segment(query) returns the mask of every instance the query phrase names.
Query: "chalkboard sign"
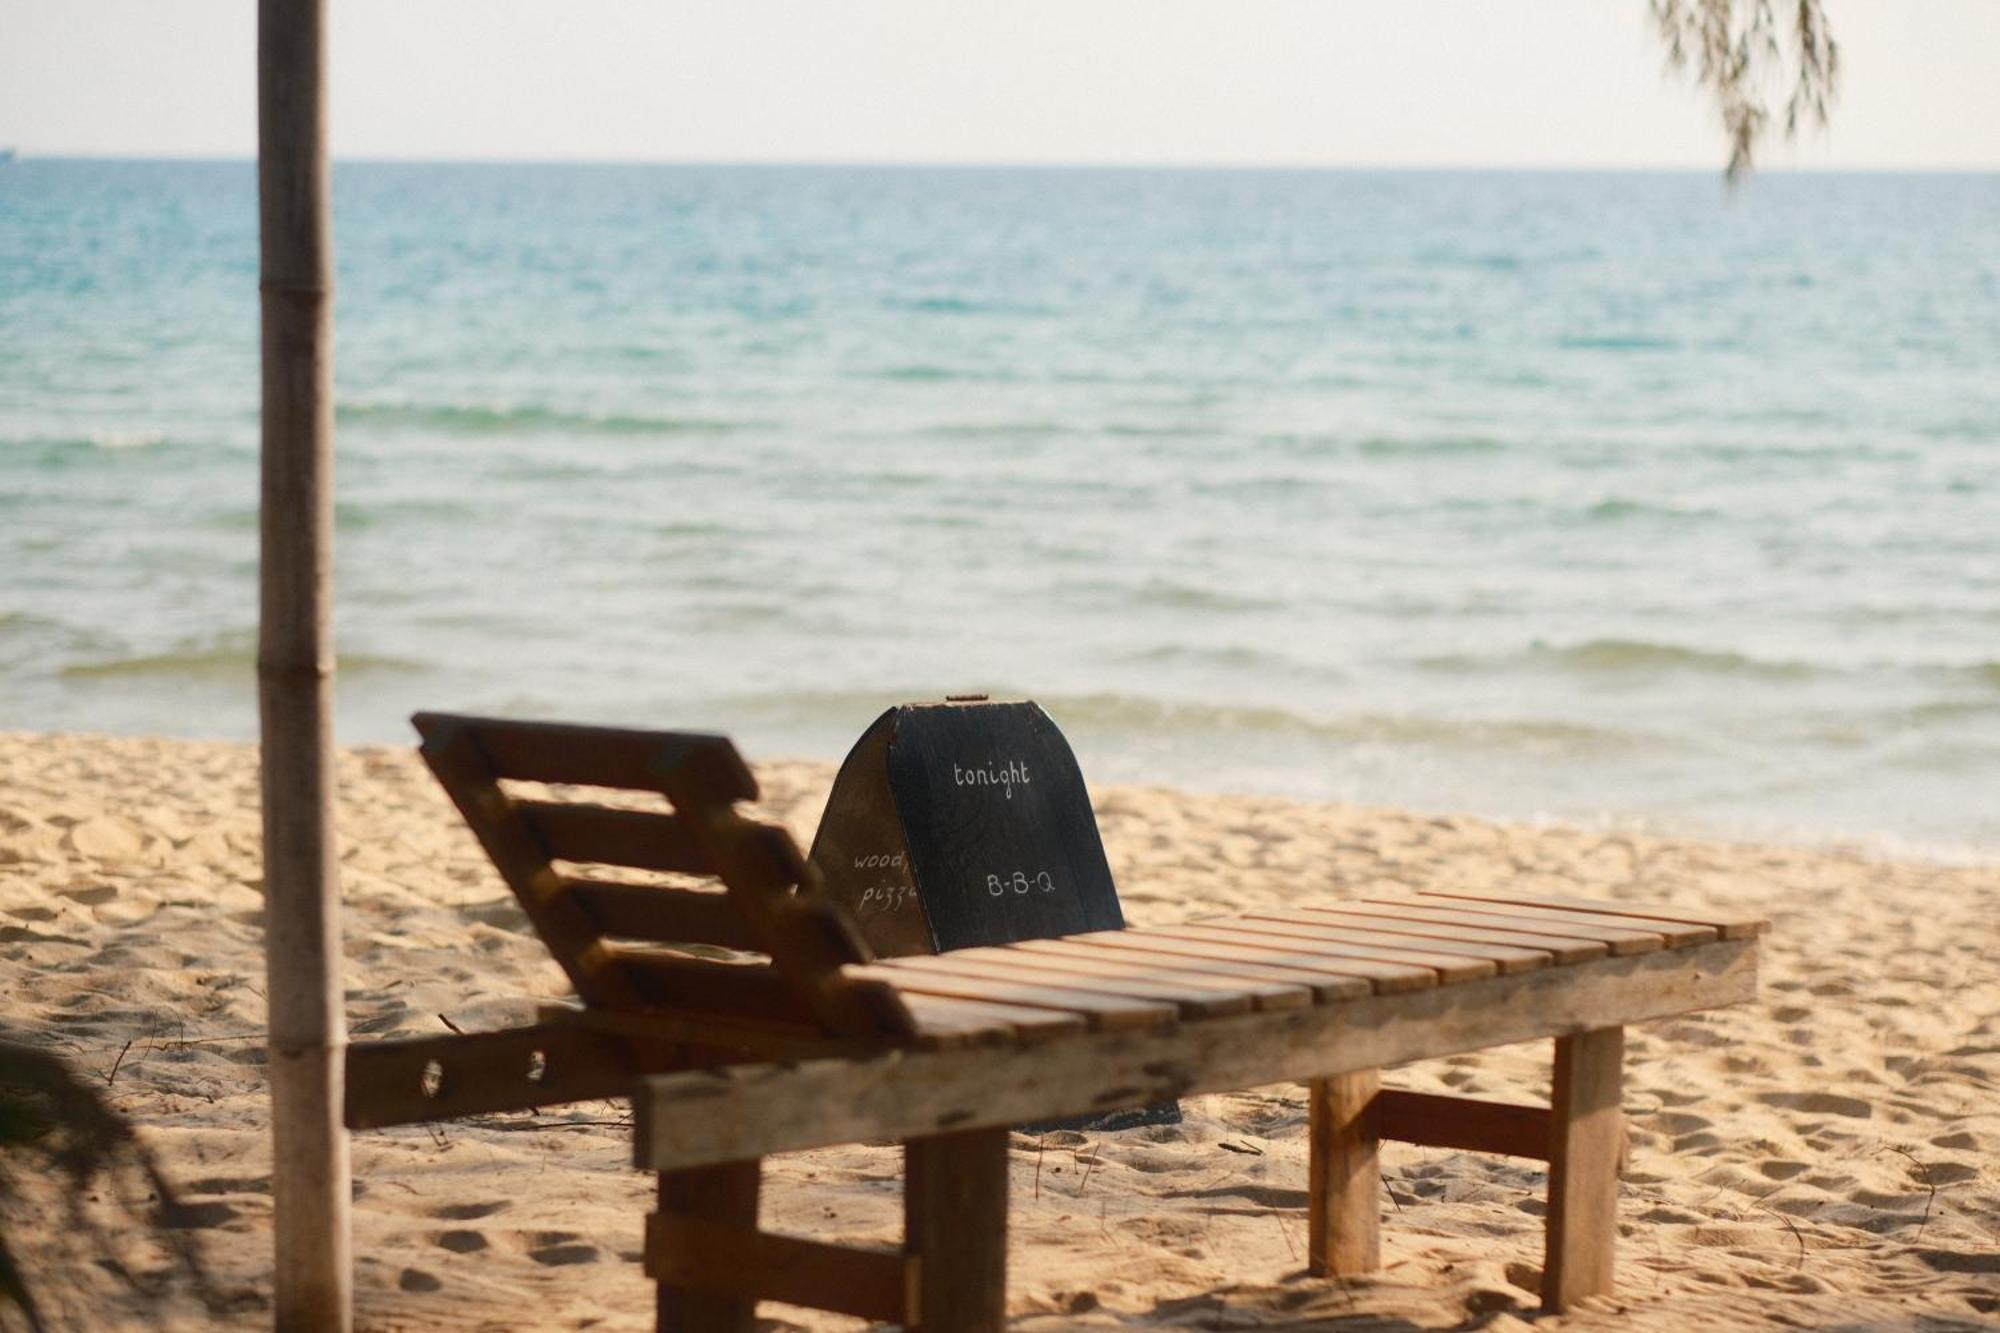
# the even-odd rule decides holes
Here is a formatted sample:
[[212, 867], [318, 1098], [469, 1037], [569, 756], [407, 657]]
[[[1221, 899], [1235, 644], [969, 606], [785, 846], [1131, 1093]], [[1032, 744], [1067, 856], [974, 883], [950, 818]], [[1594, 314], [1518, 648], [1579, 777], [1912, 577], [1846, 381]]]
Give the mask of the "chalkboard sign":
[[[893, 957], [1120, 928], [1125, 924], [1082, 776], [1068, 742], [1034, 702], [991, 702], [981, 696], [894, 707], [876, 719], [851, 750], [838, 774], [809, 857], [829, 894], [849, 908], [877, 956]], [[1179, 1122], [1178, 1107], [1171, 1103], [1027, 1128], [1121, 1129], [1144, 1124]]]
[[891, 957], [1123, 927], [1124, 921], [1080, 771], [1065, 739], [1037, 704], [954, 698], [941, 704], [903, 705], [883, 713], [856, 744], [840, 770], [810, 856], [830, 894], [848, 906], [877, 954]]

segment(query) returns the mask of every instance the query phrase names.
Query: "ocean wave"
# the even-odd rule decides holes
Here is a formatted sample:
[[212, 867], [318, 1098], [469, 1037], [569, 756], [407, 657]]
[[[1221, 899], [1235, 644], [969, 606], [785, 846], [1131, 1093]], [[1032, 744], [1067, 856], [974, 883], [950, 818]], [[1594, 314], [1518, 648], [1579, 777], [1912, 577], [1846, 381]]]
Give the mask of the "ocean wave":
[[170, 437], [165, 431], [145, 428], [131, 429], [102, 428], [77, 435], [55, 434], [38, 434], [0, 439], [0, 448], [35, 448], [61, 450], [85, 450], [111, 452], [142, 450], [169, 443]]
[[1339, 744], [1407, 744], [1456, 748], [1507, 749], [1521, 746], [1572, 751], [1599, 751], [1628, 746], [1638, 739], [1630, 734], [1580, 723], [1540, 719], [1455, 718], [1441, 715], [1376, 713], [1317, 716], [1278, 706], [1185, 702], [1119, 693], [1043, 696], [1038, 701], [1061, 726], [1077, 730], [1098, 729], [1154, 735], [1224, 734], [1299, 737]]
[[[1071, 735], [1093, 732], [1144, 738], [1260, 737], [1275, 742], [1290, 738], [1329, 745], [1386, 744], [1503, 751], [1525, 747], [1573, 754], [1606, 752], [1659, 741], [1653, 737], [1554, 719], [1457, 718], [1439, 715], [1373, 713], [1319, 716], [1279, 706], [1178, 700], [1122, 692], [1024, 693], [1003, 683], [953, 682], [952, 691], [984, 692], [997, 702], [1030, 698]], [[713, 701], [713, 710], [797, 722], [850, 724], [856, 733], [883, 710], [898, 703], [938, 696], [920, 688], [877, 692], [835, 691], [739, 695]]]
[[1162, 644], [1153, 647], [1124, 654], [1117, 659], [1122, 662], [1144, 665], [1191, 665], [1247, 671], [1296, 669], [1299, 664], [1282, 656], [1243, 645], [1202, 647], [1179, 644]]
[[[234, 636], [217, 644], [122, 657], [112, 657], [67, 664], [58, 673], [62, 678], [82, 681], [151, 678], [176, 678], [192, 680], [220, 680], [246, 678], [254, 675], [256, 660], [254, 648]], [[339, 655], [336, 670], [345, 676], [424, 671], [423, 663], [393, 656], [359, 653]]]
[[1607, 497], [1582, 510], [1581, 516], [1585, 521], [1604, 522], [1633, 518], [1674, 519], [1679, 520], [1722, 518], [1721, 511], [1705, 508], [1689, 508], [1616, 497]]
[[918, 437], [952, 439], [1014, 439], [1064, 435], [1073, 431], [1075, 427], [1051, 420], [1023, 420], [1018, 421], [941, 423], [917, 429], [912, 433]]
[[1161, 439], [1214, 438], [1218, 432], [1205, 427], [1143, 423], [1111, 422], [1100, 427], [1098, 433], [1111, 438]]
[[511, 406], [443, 403], [350, 402], [337, 405], [337, 420], [344, 424], [426, 429], [440, 432], [482, 435], [498, 434], [559, 433], [625, 436], [727, 433], [768, 427], [776, 423], [761, 420], [578, 411], [533, 404]]
[[1353, 447], [1364, 456], [1423, 455], [1466, 455], [1501, 453], [1509, 447], [1505, 442], [1488, 436], [1448, 435], [1404, 437], [1375, 436], [1363, 439]]
[[103, 429], [75, 435], [57, 434], [37, 434], [0, 438], [0, 450], [16, 450], [39, 454], [34, 463], [43, 466], [59, 466], [70, 461], [81, 461], [104, 456], [199, 450], [213, 447], [210, 443], [178, 437], [164, 431], [149, 429]]
[[1677, 349], [1680, 345], [1677, 340], [1654, 335], [1636, 334], [1571, 334], [1558, 337], [1555, 345], [1564, 349], [1579, 350], [1634, 351], [1669, 351]]
[[1991, 660], [1947, 669], [1953, 674], [1993, 689], [2000, 690], [2000, 660]]
[[93, 447], [105, 450], [122, 450], [141, 449], [164, 443], [168, 438], [164, 432], [153, 430], [108, 430], [90, 433], [85, 439]]
[[1537, 642], [1525, 650], [1498, 654], [1448, 654], [1417, 659], [1413, 664], [1426, 670], [1465, 673], [1514, 668], [1553, 669], [1584, 674], [1610, 675], [1665, 671], [1679, 671], [1790, 680], [1803, 679], [1829, 670], [1808, 663], [1762, 659], [1732, 650], [1701, 649], [1685, 645], [1636, 639], [1602, 638], [1562, 646]]
[[[1889, 727], [1897, 730], [1913, 725], [1958, 725], [1968, 721], [2000, 716], [2000, 699], [1953, 699], [1932, 701], [1882, 713], [1879, 718]], [[2000, 689], [2000, 672], [1996, 672], [1993, 684]]]
[[1045, 317], [1060, 313], [1054, 306], [987, 300], [958, 296], [929, 296], [925, 297], [889, 297], [882, 302], [886, 309], [926, 314], [995, 315]]
[[1225, 612], [1242, 612], [1281, 609], [1285, 603], [1275, 598], [1251, 596], [1222, 589], [1156, 577], [1143, 582], [1130, 584], [1099, 578], [1058, 582], [1050, 590], [1058, 596], [1071, 596], [1094, 603], [1109, 601], [1124, 605], [1135, 604], [1169, 610]]
[[927, 383], [977, 379], [982, 377], [972, 373], [932, 364], [910, 364], [884, 367], [858, 377], [901, 382]]

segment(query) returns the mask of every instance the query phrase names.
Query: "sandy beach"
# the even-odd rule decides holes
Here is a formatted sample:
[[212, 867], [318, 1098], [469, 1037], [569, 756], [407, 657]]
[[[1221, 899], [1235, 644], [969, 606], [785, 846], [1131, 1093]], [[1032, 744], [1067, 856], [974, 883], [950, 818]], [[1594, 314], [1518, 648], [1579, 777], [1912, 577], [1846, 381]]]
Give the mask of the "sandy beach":
[[[2000, 1317], [2000, 870], [1886, 859], [1854, 849], [1734, 845], [1130, 787], [1098, 789], [1096, 808], [1128, 918], [1142, 924], [1290, 902], [1458, 884], [1723, 907], [1771, 917], [1759, 1003], [1634, 1030], [1625, 1096], [1634, 1149], [1621, 1194], [1620, 1297], [1541, 1325], [1613, 1330], [1799, 1327], [1973, 1329]], [[8, 1037], [61, 1053], [136, 1124], [182, 1192], [224, 1309], [207, 1313], [184, 1289], [154, 1305], [109, 1279], [54, 1220], [9, 1237], [30, 1271], [61, 1276], [72, 1327], [265, 1326], [270, 1205], [260, 1043], [264, 1011], [255, 751], [241, 745], [21, 734], [0, 736], [0, 1021]], [[1515, 1328], [1536, 1316], [1543, 1172], [1532, 1163], [1388, 1145], [1384, 1271], [1341, 1285], [1303, 1277], [1305, 1110], [1302, 1088], [1276, 1086], [1189, 1102], [1184, 1124], [1111, 1135], [1014, 1136], [1010, 1314], [1021, 1331], [1115, 1328]], [[355, 1137], [357, 1318], [362, 1328], [650, 1328], [650, 1291], [636, 1263], [651, 1181], [631, 1169], [622, 1105], [598, 1104]], [[355, 1040], [506, 1026], [565, 990], [560, 976], [412, 751], [382, 748], [343, 753], [340, 785], [348, 1020]], [[898, 1157], [891, 1147], [856, 1147], [778, 1158], [769, 1165], [766, 1224], [807, 1234], [886, 1243], [899, 1229]], [[1547, 1051], [1537, 1045], [1396, 1070], [1401, 1086], [1526, 1099], [1547, 1096]], [[761, 768], [770, 815], [808, 839], [833, 772], [829, 764], [785, 761]], [[850, 1321], [767, 1306], [778, 1328], [843, 1329]]]

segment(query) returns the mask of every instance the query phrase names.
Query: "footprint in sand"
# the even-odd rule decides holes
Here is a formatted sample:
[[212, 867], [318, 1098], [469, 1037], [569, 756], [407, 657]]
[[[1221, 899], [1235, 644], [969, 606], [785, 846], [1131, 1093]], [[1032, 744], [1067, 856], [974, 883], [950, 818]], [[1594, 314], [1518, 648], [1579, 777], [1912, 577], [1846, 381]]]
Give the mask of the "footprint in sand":
[[474, 1220], [494, 1215], [508, 1208], [511, 1203], [503, 1200], [498, 1201], [440, 1205], [431, 1215], [442, 1220]]
[[1805, 1093], [1789, 1093], [1777, 1092], [1761, 1094], [1755, 1099], [1764, 1104], [1788, 1110], [1815, 1114], [1830, 1114], [1859, 1119], [1870, 1119], [1874, 1113], [1874, 1104], [1859, 1098], [1821, 1091]]
[[268, 1176], [250, 1177], [212, 1177], [187, 1181], [181, 1187], [181, 1191], [189, 1195], [267, 1194], [271, 1193], [271, 1182]]
[[65, 845], [77, 855], [98, 861], [129, 862], [141, 859], [145, 852], [149, 839], [147, 832], [140, 825], [112, 816], [99, 816], [85, 819], [72, 826], [64, 839]]
[[1916, 1257], [1934, 1270], [1940, 1272], [1988, 1274], [2000, 1274], [2000, 1250], [1978, 1252], [1930, 1249], [1916, 1251]]
[[467, 1229], [454, 1229], [438, 1233], [434, 1239], [438, 1246], [454, 1253], [473, 1253], [487, 1249], [490, 1243], [484, 1233], [477, 1230]]
[[118, 898], [119, 892], [115, 886], [94, 883], [85, 885], [60, 888], [55, 891], [61, 895], [85, 906], [97, 906]]
[[596, 1246], [585, 1244], [560, 1244], [540, 1247], [529, 1251], [527, 1256], [539, 1265], [558, 1266], [597, 1262], [602, 1255]]
[[1240, 1184], [1198, 1190], [1169, 1192], [1165, 1197], [1206, 1199], [1225, 1198], [1240, 1198], [1255, 1206], [1257, 1210], [1284, 1209], [1302, 1209], [1308, 1204], [1308, 1191], [1253, 1184]]
[[1701, 1115], [1683, 1112], [1658, 1112], [1650, 1117], [1651, 1127], [1675, 1136], [1686, 1135], [1711, 1128], [1714, 1122]]
[[442, 1281], [434, 1275], [415, 1268], [404, 1268], [398, 1276], [398, 1286], [404, 1292], [422, 1293], [434, 1292], [441, 1289], [443, 1285]]
[[238, 1216], [237, 1210], [228, 1203], [219, 1201], [182, 1202], [163, 1212], [160, 1224], [169, 1229], [210, 1229], [219, 1227]]

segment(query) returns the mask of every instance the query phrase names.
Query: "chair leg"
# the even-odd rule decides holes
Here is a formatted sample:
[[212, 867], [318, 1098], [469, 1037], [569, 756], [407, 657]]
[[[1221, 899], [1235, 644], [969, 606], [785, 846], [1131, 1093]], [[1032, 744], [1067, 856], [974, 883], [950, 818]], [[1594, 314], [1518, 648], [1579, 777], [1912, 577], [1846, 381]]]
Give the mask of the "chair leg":
[[[675, 1213], [718, 1224], [749, 1229], [757, 1226], [761, 1173], [761, 1160], [752, 1160], [660, 1174], [658, 1178], [658, 1206], [660, 1213]], [[752, 1333], [755, 1323], [756, 1299], [680, 1288], [661, 1282], [657, 1288], [656, 1327], [659, 1333]]]
[[1005, 1323], [1008, 1198], [1008, 1130], [990, 1128], [912, 1139], [906, 1145], [906, 1251], [919, 1259], [917, 1333], [999, 1333]]
[[1558, 1313], [1585, 1296], [1613, 1293], [1618, 1167], [1623, 1141], [1621, 1102], [1623, 1028], [1611, 1026], [1555, 1040], [1545, 1262], [1542, 1283], [1544, 1308]]
[[1382, 1186], [1379, 1159], [1379, 1118], [1375, 1100], [1380, 1088], [1379, 1070], [1365, 1070], [1312, 1081], [1310, 1087], [1308, 1223], [1308, 1268], [1314, 1275], [1351, 1277], [1380, 1267], [1379, 1215]]

